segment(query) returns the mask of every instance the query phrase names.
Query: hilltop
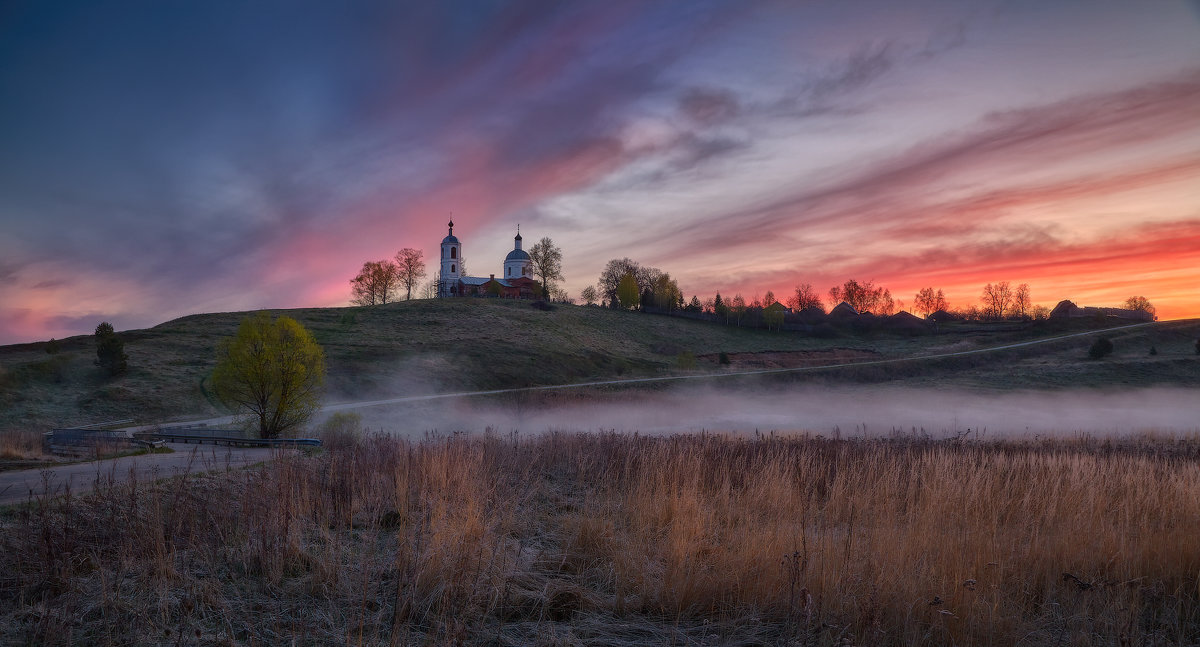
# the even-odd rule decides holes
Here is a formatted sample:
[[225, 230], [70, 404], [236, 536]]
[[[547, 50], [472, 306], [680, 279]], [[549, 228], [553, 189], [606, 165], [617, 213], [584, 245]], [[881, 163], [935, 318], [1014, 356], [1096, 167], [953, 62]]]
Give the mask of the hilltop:
[[[1051, 325], [983, 327], [928, 336], [848, 335], [826, 337], [723, 326], [686, 319], [567, 305], [541, 311], [524, 301], [458, 299], [409, 301], [373, 307], [319, 308], [272, 311], [295, 318], [311, 330], [327, 352], [329, 401], [343, 401], [410, 394], [570, 383], [595, 380], [813, 365], [953, 352], [1060, 334], [1065, 330]], [[47, 355], [45, 343], [0, 346], [0, 430], [31, 429], [123, 419], [149, 422], [226, 413], [210, 397], [205, 383], [214, 363], [216, 343], [233, 333], [246, 312], [190, 315], [146, 329], [119, 332], [129, 356], [129, 372], [109, 379], [94, 366], [95, 348], [91, 335], [61, 340], [59, 353]], [[1173, 385], [1200, 385], [1200, 360], [1193, 348], [1200, 331], [1200, 319], [1162, 323], [1113, 335], [1118, 351], [1102, 362], [1086, 359], [1089, 336], [993, 354], [786, 376], [772, 379], [869, 382], [901, 380], [908, 385], [991, 389]], [[721, 352], [731, 360], [729, 366], [718, 363]]]

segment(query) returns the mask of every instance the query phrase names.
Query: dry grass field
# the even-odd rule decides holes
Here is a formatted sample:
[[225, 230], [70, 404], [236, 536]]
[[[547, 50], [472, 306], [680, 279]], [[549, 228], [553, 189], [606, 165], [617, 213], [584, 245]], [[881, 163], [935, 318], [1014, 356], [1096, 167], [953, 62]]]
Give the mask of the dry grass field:
[[842, 441], [809, 436], [669, 436], [553, 434], [452, 436], [410, 441], [387, 436], [329, 435], [324, 452], [282, 456], [259, 469], [193, 475], [152, 484], [104, 485], [91, 494], [30, 502], [0, 514], [0, 634], [6, 644], [55, 645], [454, 645], [1180, 645], [1200, 643], [1200, 438], [1073, 439], [1049, 441], [945, 442], [906, 437]]

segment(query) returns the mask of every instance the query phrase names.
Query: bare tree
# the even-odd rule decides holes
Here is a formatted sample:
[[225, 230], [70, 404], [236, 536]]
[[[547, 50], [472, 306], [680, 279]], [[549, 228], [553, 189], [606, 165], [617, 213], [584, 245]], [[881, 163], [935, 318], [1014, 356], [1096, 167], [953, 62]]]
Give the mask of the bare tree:
[[1027, 283], [1023, 283], [1018, 286], [1013, 295], [1013, 314], [1018, 317], [1023, 318], [1029, 314], [1032, 305], [1030, 288]]
[[1008, 281], [994, 283], [994, 285], [990, 283], [985, 286], [981, 299], [983, 307], [983, 316], [992, 319], [1002, 319], [1009, 310], [1013, 300], [1013, 294]]
[[853, 279], [849, 279], [841, 286], [836, 286], [830, 289], [829, 294], [832, 302], [844, 301], [858, 312], [873, 312], [877, 314], [890, 314], [895, 305], [889, 290], [883, 287], [877, 287], [870, 281], [859, 282]]
[[387, 259], [379, 261], [369, 261], [364, 263], [362, 268], [357, 276], [350, 280], [352, 287], [352, 302], [358, 305], [379, 305], [388, 303], [393, 297], [399, 283], [399, 269], [395, 263]]
[[586, 305], [592, 305], [598, 300], [598, 293], [596, 287], [589, 285], [582, 290], [580, 295]]
[[942, 310], [948, 310], [949, 308], [943, 292], [940, 288], [935, 292], [931, 286], [920, 290], [914, 298], [913, 305], [915, 311], [925, 316], [929, 315]]
[[411, 300], [413, 289], [426, 274], [425, 264], [422, 259], [423, 251], [411, 248], [403, 248], [395, 255], [395, 263], [397, 267], [399, 284], [406, 289], [406, 300]]
[[1132, 296], [1125, 301], [1124, 306], [1126, 309], [1143, 311], [1154, 317], [1156, 314], [1156, 309], [1146, 297], [1142, 296]]
[[556, 280], [563, 280], [562, 271], [562, 250], [556, 246], [549, 237], [544, 237], [529, 250], [533, 275], [539, 277], [545, 294], [548, 298], [552, 291], [552, 282]]
[[787, 305], [794, 310], [798, 312], [810, 308], [817, 308], [823, 311], [824, 307], [820, 298], [816, 291], [811, 284], [805, 283], [796, 287], [793, 295], [788, 298]]

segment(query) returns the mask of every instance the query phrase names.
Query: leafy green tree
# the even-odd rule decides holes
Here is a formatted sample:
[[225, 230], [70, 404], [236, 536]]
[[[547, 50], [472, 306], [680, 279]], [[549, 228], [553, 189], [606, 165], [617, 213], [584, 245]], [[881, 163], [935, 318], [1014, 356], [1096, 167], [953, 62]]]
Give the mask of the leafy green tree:
[[784, 312], [781, 307], [767, 307], [762, 310], [763, 322], [769, 330], [780, 330], [784, 322], [785, 318]]
[[283, 317], [273, 320], [268, 313], [261, 312], [242, 320], [234, 337], [223, 341], [217, 348], [217, 362], [211, 378], [214, 392], [221, 401], [237, 413], [257, 420], [259, 436], [263, 438], [276, 438], [305, 424], [317, 410], [325, 373], [324, 353], [310, 333], [294, 319]]
[[533, 275], [539, 278], [541, 283], [544, 287], [543, 296], [549, 298], [553, 281], [563, 281], [562, 268], [562, 250], [555, 245], [549, 237], [544, 237], [528, 251], [531, 260]]
[[97, 346], [97, 359], [95, 363], [111, 375], [116, 375], [124, 372], [127, 368], [127, 356], [124, 351], [123, 343], [116, 335], [112, 324], [108, 322], [103, 322], [96, 327], [94, 335]]
[[640, 296], [636, 279], [632, 273], [625, 275], [620, 281], [616, 294], [616, 297], [622, 309], [633, 309], [638, 307], [640, 302]]

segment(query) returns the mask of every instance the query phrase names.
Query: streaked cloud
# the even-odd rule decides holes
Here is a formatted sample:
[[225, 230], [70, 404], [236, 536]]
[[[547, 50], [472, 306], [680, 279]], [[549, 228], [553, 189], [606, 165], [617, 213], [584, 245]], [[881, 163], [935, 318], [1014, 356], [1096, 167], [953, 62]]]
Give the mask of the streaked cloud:
[[[1181, 241], [1200, 215], [1194, 184], [1200, 179], [1200, 22], [1186, 3], [1018, 5], [980, 2], [873, 3], [852, 9], [837, 3], [712, 2], [567, 4], [537, 1], [415, 5], [392, 3], [152, 6], [134, 3], [77, 6], [17, 3], [0, 23], [0, 84], [15, 96], [0, 108], [0, 343], [90, 332], [95, 316], [132, 328], [199, 311], [345, 304], [348, 279], [361, 263], [412, 245], [432, 257], [452, 211], [473, 273], [497, 270], [518, 221], [529, 237], [552, 236], [566, 251], [567, 289], [578, 293], [611, 257], [629, 256], [673, 272], [688, 293], [786, 291], [795, 280], [829, 285], [853, 276], [905, 288], [935, 278], [970, 299], [974, 280], [1030, 280], [1048, 296], [1110, 298], [1098, 282], [1147, 294], [1169, 316], [1200, 316], [1187, 283], [1187, 251], [1155, 233], [1168, 226]], [[1131, 255], [1113, 256], [1120, 240], [1142, 240]]]

